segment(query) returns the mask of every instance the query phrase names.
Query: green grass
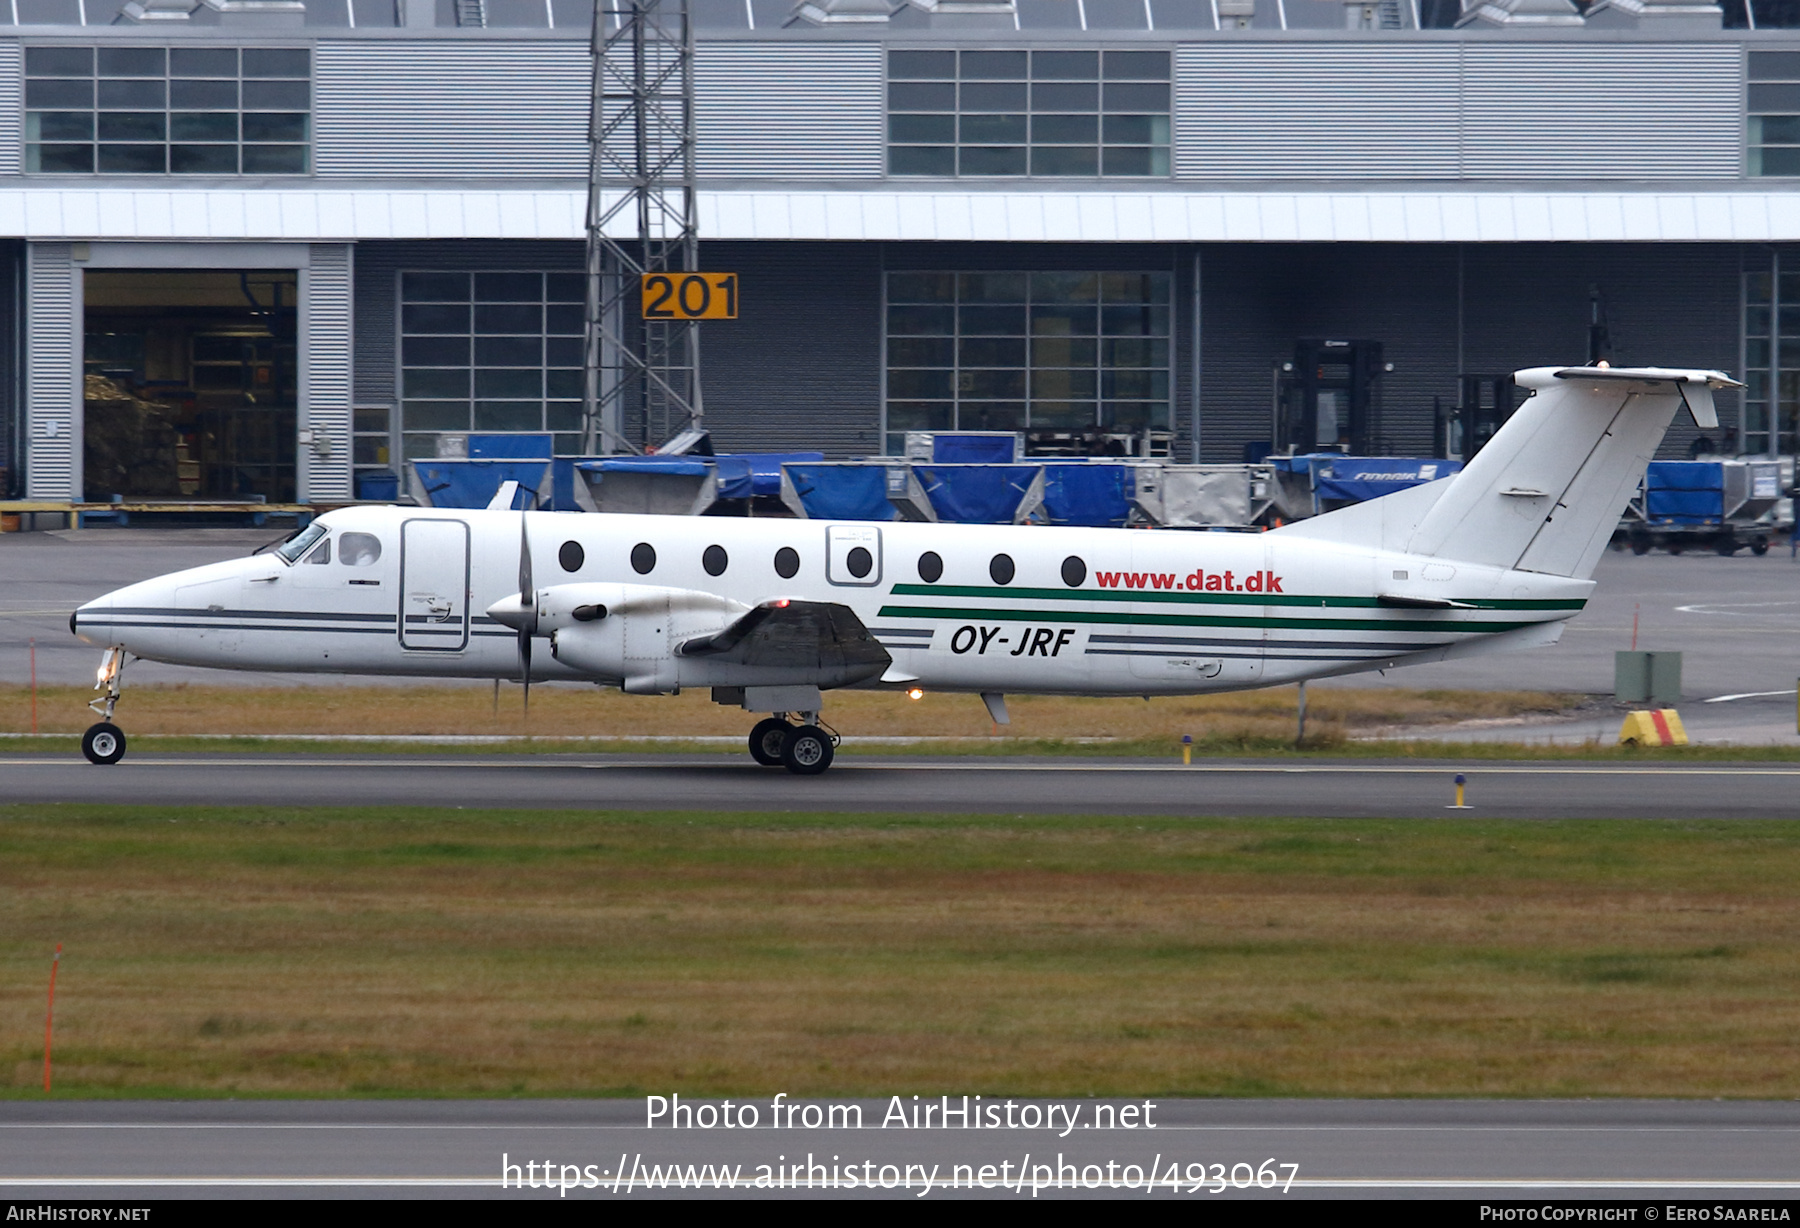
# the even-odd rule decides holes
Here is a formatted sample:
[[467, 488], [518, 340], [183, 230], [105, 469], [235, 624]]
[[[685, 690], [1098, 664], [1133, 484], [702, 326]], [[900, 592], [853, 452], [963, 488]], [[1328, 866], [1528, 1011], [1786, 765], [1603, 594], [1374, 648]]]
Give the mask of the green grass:
[[0, 806], [0, 1096], [38, 1097], [48, 953], [64, 943], [57, 1002], [57, 1096], [277, 1096], [957, 1093], [1159, 1095], [1799, 1096], [1800, 1080], [1800, 823], [1410, 821], [442, 811], [420, 808], [170, 807]]

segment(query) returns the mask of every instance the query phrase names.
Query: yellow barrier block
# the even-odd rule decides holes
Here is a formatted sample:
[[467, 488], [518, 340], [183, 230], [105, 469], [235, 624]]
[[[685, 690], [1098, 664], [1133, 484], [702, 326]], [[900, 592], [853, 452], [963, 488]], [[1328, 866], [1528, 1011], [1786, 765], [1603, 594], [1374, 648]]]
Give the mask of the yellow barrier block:
[[1689, 743], [1683, 724], [1676, 710], [1671, 708], [1656, 710], [1639, 710], [1631, 712], [1624, 720], [1618, 739], [1621, 745], [1657, 746], [1683, 746]]

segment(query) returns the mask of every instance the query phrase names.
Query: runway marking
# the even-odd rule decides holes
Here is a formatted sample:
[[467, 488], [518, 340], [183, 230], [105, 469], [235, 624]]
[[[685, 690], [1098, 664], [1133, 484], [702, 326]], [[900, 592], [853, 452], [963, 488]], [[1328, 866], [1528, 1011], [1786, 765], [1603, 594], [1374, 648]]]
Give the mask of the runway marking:
[[1800, 601], [1786, 601], [1735, 603], [1698, 603], [1675, 607], [1676, 612], [1710, 615], [1719, 614], [1729, 617], [1752, 617], [1755, 615], [1738, 615], [1724, 612], [1742, 609], [1785, 608], [1800, 605]]
[[[1157, 1124], [1157, 1131], [1220, 1132], [1355, 1133], [1578, 1133], [1715, 1135], [1800, 1133], [1800, 1125], [1753, 1125], [1731, 1126], [1681, 1125], [1655, 1126], [1568, 1125], [1477, 1125], [1446, 1123], [1395, 1124], [1185, 1124]], [[184, 1123], [152, 1122], [0, 1122], [0, 1130], [176, 1130], [505, 1131], [575, 1131], [628, 1130], [655, 1133], [651, 1128], [632, 1123], [297, 1123], [224, 1121]], [[1084, 1136], [1111, 1134], [1142, 1136], [1129, 1127], [1083, 1130]], [[778, 1126], [738, 1128], [735, 1133], [742, 1135], [761, 1133], [787, 1135]], [[868, 1133], [880, 1133], [881, 1126], [859, 1128]], [[842, 1133], [856, 1133], [858, 1128], [838, 1127]], [[10, 1179], [0, 1174], [0, 1183]]]
[[1788, 689], [1734, 694], [1719, 696], [1700, 701], [1709, 704], [1725, 702], [1749, 698], [1793, 695], [1797, 693], [1795, 688]]

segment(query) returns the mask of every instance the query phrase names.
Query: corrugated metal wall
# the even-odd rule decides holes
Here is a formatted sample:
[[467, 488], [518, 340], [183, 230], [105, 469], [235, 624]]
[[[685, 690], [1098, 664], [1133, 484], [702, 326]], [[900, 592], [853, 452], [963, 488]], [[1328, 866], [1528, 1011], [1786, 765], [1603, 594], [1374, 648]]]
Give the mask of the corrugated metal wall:
[[[1203, 458], [1219, 462], [1240, 461], [1244, 443], [1269, 439], [1274, 370], [1302, 337], [1364, 338], [1384, 342], [1384, 359], [1396, 365], [1383, 386], [1383, 427], [1398, 454], [1426, 455], [1433, 442], [1433, 396], [1451, 406], [1458, 396], [1458, 263], [1461, 259], [1461, 372], [1491, 374], [1586, 359], [1591, 287], [1598, 287], [1605, 303], [1615, 363], [1734, 368], [1738, 360], [1738, 248], [1727, 245], [1508, 245], [1379, 245], [1219, 245], [1203, 251]], [[1683, 455], [1694, 429], [1682, 415], [1663, 446], [1663, 455]], [[1736, 425], [1740, 406], [1736, 393], [1719, 395], [1723, 422]]]
[[22, 49], [18, 42], [0, 42], [0, 175], [20, 174], [22, 169]]
[[23, 298], [24, 244], [16, 241], [0, 242], [0, 471], [0, 497], [17, 498], [23, 491], [23, 470], [26, 416], [24, 410], [20, 364], [25, 349], [20, 327]]
[[81, 358], [81, 298], [69, 243], [29, 244], [27, 258], [27, 304], [26, 391], [29, 423], [26, 496], [35, 499], [78, 499], [82, 496], [78, 435], [80, 424], [78, 413]]
[[699, 170], [703, 176], [757, 179], [880, 178], [884, 167], [883, 49], [879, 43], [818, 44], [737, 42], [700, 45], [695, 67]]
[[320, 41], [315, 54], [315, 167], [319, 177], [410, 177], [491, 176], [515, 179], [585, 178], [590, 60], [585, 42], [566, 40], [479, 41]]
[[1312, 45], [1185, 44], [1176, 53], [1176, 173], [1180, 178], [1220, 179], [1400, 178], [1411, 179], [1455, 178], [1458, 172], [1458, 51], [1455, 45], [1382, 44]]
[[709, 268], [740, 274], [740, 318], [703, 325], [701, 353], [706, 416], [719, 450], [822, 450], [832, 459], [880, 452], [881, 322], [880, 245], [869, 243], [702, 243], [702, 263]]
[[325, 501], [351, 498], [351, 362], [349, 341], [354, 335], [351, 246], [344, 244], [313, 244], [308, 268], [301, 271], [302, 289], [300, 308], [301, 350], [299, 380], [299, 429], [314, 431], [314, 447], [299, 446], [299, 498], [310, 501]]
[[1556, 45], [1542, 42], [1497, 43], [1468, 39], [1434, 44], [1247, 45], [1185, 44], [1176, 51], [1176, 176], [1186, 179], [1621, 179], [1663, 176], [1685, 180], [1738, 177], [1742, 159], [1742, 48], [1737, 43]]
[[[567, 40], [483, 40], [479, 42], [322, 41], [316, 50], [315, 165], [319, 177], [480, 177], [586, 179], [590, 63], [586, 43]], [[753, 179], [879, 178], [883, 167], [883, 54], [879, 43], [804, 44], [770, 41], [701, 44], [696, 53], [695, 73], [700, 175]], [[7, 148], [17, 157], [17, 136]]]

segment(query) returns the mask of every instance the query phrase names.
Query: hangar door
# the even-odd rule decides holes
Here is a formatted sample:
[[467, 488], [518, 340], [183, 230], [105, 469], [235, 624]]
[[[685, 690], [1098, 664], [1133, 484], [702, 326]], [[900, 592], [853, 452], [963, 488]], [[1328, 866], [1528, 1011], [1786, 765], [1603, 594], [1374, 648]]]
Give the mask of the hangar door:
[[454, 520], [414, 519], [402, 525], [400, 639], [402, 647], [409, 650], [460, 651], [467, 645], [469, 633], [469, 531], [466, 524]]

